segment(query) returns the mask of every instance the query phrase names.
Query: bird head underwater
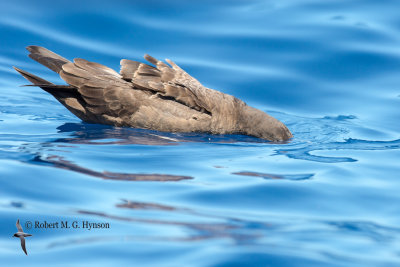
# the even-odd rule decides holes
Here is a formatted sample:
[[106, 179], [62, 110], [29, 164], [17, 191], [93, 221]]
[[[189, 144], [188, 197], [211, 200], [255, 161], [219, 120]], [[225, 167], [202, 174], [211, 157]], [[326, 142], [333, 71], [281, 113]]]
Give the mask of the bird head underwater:
[[252, 107], [246, 105], [243, 109], [242, 113], [241, 126], [243, 130], [243, 134], [257, 137], [263, 139], [273, 141], [285, 141], [293, 137], [293, 136], [289, 129], [283, 123], [271, 116], [262, 111]]
[[52, 95], [71, 112], [82, 120], [89, 123], [97, 123], [125, 127], [140, 128], [168, 132], [201, 132], [215, 134], [242, 134], [256, 137], [271, 141], [285, 141], [293, 137], [290, 131], [282, 122], [230, 95], [205, 87], [201, 83], [191, 76], [170, 60], [166, 60], [169, 65], [148, 55], [144, 57], [150, 64], [125, 59], [121, 59], [121, 69], [119, 73], [103, 65], [78, 58], [72, 62], [40, 46], [28, 46], [29, 57], [58, 73], [68, 85], [57, 85], [18, 68], [14, 67], [23, 77]]

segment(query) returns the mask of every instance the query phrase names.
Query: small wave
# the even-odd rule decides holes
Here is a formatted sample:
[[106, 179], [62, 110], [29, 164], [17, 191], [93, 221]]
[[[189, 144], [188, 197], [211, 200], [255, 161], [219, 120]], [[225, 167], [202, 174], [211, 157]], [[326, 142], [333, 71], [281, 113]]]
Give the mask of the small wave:
[[275, 179], [292, 180], [296, 181], [301, 180], [307, 180], [313, 177], [315, 175], [313, 174], [277, 174], [265, 173], [246, 171], [242, 171], [240, 172], [235, 172], [231, 174], [236, 175], [254, 177], [260, 177], [266, 179]]

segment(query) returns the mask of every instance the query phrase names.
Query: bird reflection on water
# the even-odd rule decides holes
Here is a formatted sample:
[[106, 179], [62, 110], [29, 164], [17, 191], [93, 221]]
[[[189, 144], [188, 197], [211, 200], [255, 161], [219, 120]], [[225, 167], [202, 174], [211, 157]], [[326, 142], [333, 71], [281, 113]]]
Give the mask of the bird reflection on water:
[[[105, 125], [82, 123], [65, 123], [57, 128], [59, 138], [42, 142], [39, 148], [25, 144], [19, 148], [34, 157], [27, 161], [32, 164], [46, 164], [53, 167], [108, 180], [141, 181], [178, 181], [195, 178], [190, 175], [178, 175], [159, 173], [130, 173], [114, 172], [105, 170], [100, 171], [91, 169], [86, 166], [82, 166], [74, 159], [70, 159], [67, 155], [62, 156], [59, 152], [74, 144], [95, 145], [137, 145], [160, 146], [176, 146], [186, 143], [204, 143], [239, 144], [244, 142], [248, 145], [266, 146], [273, 150], [275, 155], [283, 155], [287, 157], [312, 161], [332, 163], [337, 162], [353, 162], [357, 159], [349, 158], [316, 155], [310, 153], [316, 150], [351, 149], [371, 150], [394, 149], [399, 148], [399, 140], [387, 141], [373, 141], [349, 139], [342, 142], [327, 140], [318, 144], [312, 143], [306, 143], [301, 140], [292, 140], [289, 145], [269, 142], [258, 138], [240, 135], [214, 135], [190, 133], [170, 133], [139, 129], [115, 127]], [[263, 172], [248, 170], [239, 170], [230, 174], [244, 176], [259, 177], [269, 180], [308, 180], [313, 177], [313, 173], [304, 174], [300, 173], [287, 174]], [[332, 127], [324, 127], [325, 136], [338, 136]], [[332, 121], [331, 117], [314, 120]]]
[[50, 156], [44, 159], [36, 157], [32, 160], [35, 162], [46, 163], [53, 167], [57, 168], [64, 169], [80, 173], [99, 178], [112, 180], [135, 181], [178, 181], [188, 179], [194, 179], [190, 176], [185, 176], [162, 174], [151, 174], [129, 173], [122, 173], [105, 171], [101, 172], [93, 170], [77, 165], [70, 161], [66, 160], [61, 157], [55, 156]]
[[79, 123], [65, 123], [57, 128], [60, 133], [70, 133], [71, 137], [57, 139], [55, 142], [102, 145], [109, 144], [129, 144], [152, 145], [177, 145], [182, 142], [199, 142], [228, 143], [244, 142], [253, 143], [271, 143], [268, 141], [250, 136], [234, 135], [213, 135], [198, 133], [175, 133], [161, 132], [149, 130], [130, 128], [115, 127], [97, 124]]
[[[87, 175], [94, 177], [111, 180], [136, 181], [178, 181], [182, 180], [193, 179], [193, 176], [152, 173], [131, 173], [113, 172], [105, 170], [101, 171], [94, 170], [73, 161], [64, 156], [60, 156], [59, 152], [73, 144], [104, 145], [138, 145], [161, 146], [175, 146], [181, 143], [192, 142], [203, 143], [236, 143], [240, 142], [255, 143], [268, 143], [270, 142], [255, 137], [236, 135], [215, 135], [188, 133], [170, 133], [139, 129], [115, 127], [97, 124], [77, 123], [66, 123], [56, 128], [59, 134], [65, 133], [68, 136], [42, 143], [39, 149], [35, 146], [33, 147], [28, 144], [21, 145], [20, 150], [35, 156], [27, 162], [34, 164], [46, 165]], [[44, 149], [47, 153], [42, 153]]]

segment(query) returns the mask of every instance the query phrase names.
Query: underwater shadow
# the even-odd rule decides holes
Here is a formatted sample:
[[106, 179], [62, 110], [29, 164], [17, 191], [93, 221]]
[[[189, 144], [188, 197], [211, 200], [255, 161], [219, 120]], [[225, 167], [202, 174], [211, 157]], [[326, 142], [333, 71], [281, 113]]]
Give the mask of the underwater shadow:
[[[133, 214], [132, 216], [127, 216], [112, 214], [100, 211], [82, 210], [76, 210], [77, 215], [87, 216], [93, 219], [99, 218], [109, 222], [109, 220], [137, 224], [172, 227], [180, 227], [185, 233], [185, 235], [176, 235], [172, 232], [164, 236], [155, 236], [141, 235], [140, 233], [109, 236], [99, 236], [95, 237], [70, 239], [57, 242], [49, 243], [48, 248], [86, 243], [107, 242], [114, 242], [123, 239], [125, 240], [147, 242], [159, 241], [164, 242], [193, 242], [203, 240], [226, 238], [241, 244], [254, 244], [266, 234], [259, 231], [270, 231], [278, 227], [270, 223], [258, 221], [249, 221], [236, 218], [232, 218], [221, 215], [215, 215], [205, 214], [188, 208], [171, 206], [163, 204], [143, 202], [127, 200], [122, 200], [122, 203], [115, 204], [116, 208], [132, 210], [140, 210], [142, 214], [137, 217]], [[161, 218], [157, 219], [151, 218], [154, 212], [166, 212], [172, 214], [166, 219]], [[195, 216], [201, 220], [195, 222], [193, 218], [189, 221], [186, 219], [178, 220], [174, 218], [178, 217], [181, 218], [186, 215]], [[145, 211], [150, 211], [150, 218], [143, 217]], [[205, 219], [211, 220], [205, 223]], [[214, 220], [222, 220], [220, 223]]]

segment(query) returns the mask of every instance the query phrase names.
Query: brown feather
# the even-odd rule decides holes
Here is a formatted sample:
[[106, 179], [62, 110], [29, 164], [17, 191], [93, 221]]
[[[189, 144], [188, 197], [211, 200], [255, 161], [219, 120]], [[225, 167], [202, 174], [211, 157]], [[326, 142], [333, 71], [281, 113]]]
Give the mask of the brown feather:
[[128, 81], [131, 81], [135, 72], [136, 72], [140, 64], [142, 64], [142, 63], [135, 61], [124, 59], [123, 58], [120, 62], [121, 68], [120, 73], [122, 76], [122, 78]]
[[292, 136], [284, 124], [261, 111], [248, 106], [242, 101], [232, 96], [207, 88], [172, 61], [166, 60], [171, 66], [146, 54], [145, 59], [154, 66], [130, 60], [121, 60], [121, 69], [120, 74], [109, 68], [100, 64], [77, 58], [72, 62], [42, 47], [31, 46], [27, 48], [31, 52], [30, 57], [60, 74], [60, 76], [68, 85], [55, 85], [41, 78], [22, 70], [15, 68], [20, 74], [35, 85], [50, 93], [73, 113], [84, 121], [122, 126], [137, 127], [163, 131], [192, 132], [206, 132], [222, 134], [229, 133], [238, 133], [251, 135], [270, 140], [286, 140]]
[[25, 78], [29, 81], [36, 85], [43, 85], [41, 84], [48, 85], [54, 85], [53, 83], [49, 82], [48, 81], [30, 73], [18, 68], [14, 66], [13, 68], [18, 72]]
[[98, 63], [88, 61], [84, 59], [79, 58], [75, 58], [74, 61], [75, 66], [76, 66], [87, 71], [92, 74], [95, 75], [101, 76], [102, 75], [107, 75], [105, 76], [111, 75], [119, 78], [120, 74], [110, 68]]
[[62, 67], [63, 72], [74, 75], [74, 76], [88, 80], [91, 75], [92, 77], [92, 73], [91, 73], [85, 69], [79, 67], [78, 68], [76, 64], [71, 62], [71, 63], [64, 64]]
[[104, 92], [102, 88], [96, 87], [92, 87], [85, 85], [83, 86], [82, 86], [78, 89], [79, 93], [81, 93], [82, 96], [94, 98], [103, 98], [104, 96]]
[[61, 71], [63, 65], [69, 62], [71, 62], [64, 58], [45, 48], [38, 46], [28, 46], [27, 49], [30, 53], [29, 57], [43, 65], [54, 71], [58, 73]]

